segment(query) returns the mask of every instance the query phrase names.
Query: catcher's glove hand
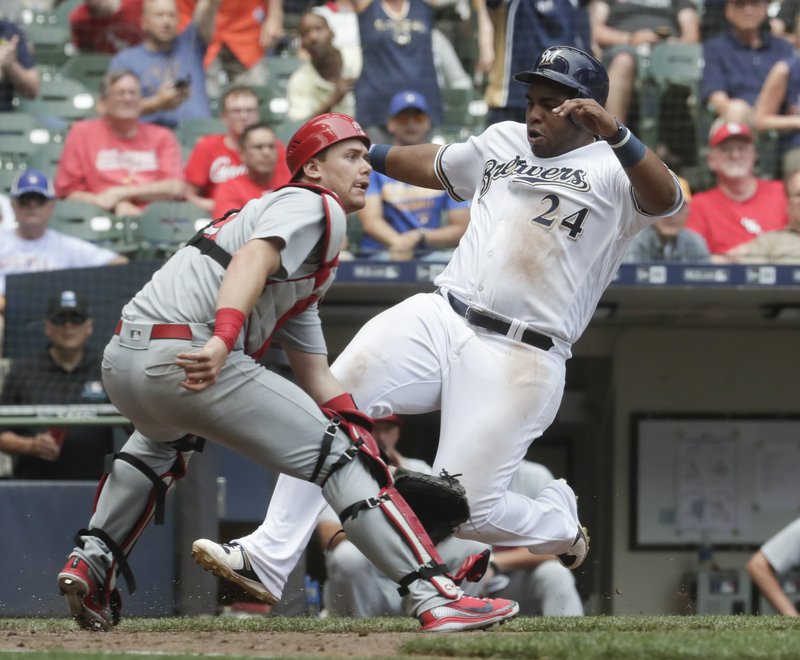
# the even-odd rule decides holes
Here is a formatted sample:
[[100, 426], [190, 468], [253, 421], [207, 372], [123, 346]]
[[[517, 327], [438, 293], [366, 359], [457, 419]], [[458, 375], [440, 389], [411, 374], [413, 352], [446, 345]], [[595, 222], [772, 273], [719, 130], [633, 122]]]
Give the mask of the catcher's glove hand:
[[461, 524], [469, 519], [470, 511], [464, 488], [455, 476], [451, 476], [444, 469], [439, 477], [397, 467], [394, 473], [394, 486], [418, 517], [434, 544], [438, 544], [453, 533]]

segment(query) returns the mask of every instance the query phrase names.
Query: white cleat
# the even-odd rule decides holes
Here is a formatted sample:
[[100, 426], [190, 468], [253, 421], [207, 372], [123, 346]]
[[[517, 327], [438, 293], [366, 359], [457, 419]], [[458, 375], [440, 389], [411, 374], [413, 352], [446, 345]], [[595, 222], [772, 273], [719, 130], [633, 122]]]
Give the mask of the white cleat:
[[278, 603], [279, 599], [264, 586], [253, 569], [245, 549], [236, 542], [220, 544], [206, 539], [199, 539], [192, 544], [192, 556], [198, 564], [218, 577], [225, 579], [239, 586], [248, 593], [261, 601], [271, 605]]
[[561, 564], [572, 570], [577, 569], [584, 561], [589, 551], [589, 546], [590, 538], [586, 527], [580, 526], [578, 532], [572, 545], [568, 552], [556, 555]]

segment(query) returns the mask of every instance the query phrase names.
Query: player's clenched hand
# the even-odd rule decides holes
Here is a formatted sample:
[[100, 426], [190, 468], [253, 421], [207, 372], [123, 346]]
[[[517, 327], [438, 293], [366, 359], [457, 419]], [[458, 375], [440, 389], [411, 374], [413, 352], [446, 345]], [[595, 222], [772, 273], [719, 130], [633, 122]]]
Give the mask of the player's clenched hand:
[[202, 391], [214, 384], [228, 356], [228, 350], [224, 342], [217, 337], [211, 337], [199, 352], [182, 352], [177, 355], [176, 364], [186, 372], [186, 379], [180, 383], [185, 389], [196, 392]]
[[609, 113], [593, 99], [578, 98], [567, 100], [552, 110], [554, 114], [561, 117], [570, 117], [575, 123], [594, 135], [598, 135], [604, 138], [614, 137], [618, 129], [617, 123], [614, 117]]

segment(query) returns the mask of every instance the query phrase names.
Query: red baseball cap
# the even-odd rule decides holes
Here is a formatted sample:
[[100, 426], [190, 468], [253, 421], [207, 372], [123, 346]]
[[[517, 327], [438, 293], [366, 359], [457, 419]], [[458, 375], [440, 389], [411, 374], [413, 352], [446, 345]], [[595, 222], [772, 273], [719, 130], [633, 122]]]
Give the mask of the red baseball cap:
[[393, 424], [398, 426], [402, 426], [403, 422], [401, 418], [397, 415], [394, 414], [387, 416], [373, 419], [376, 422], [383, 422]]
[[737, 137], [741, 137], [751, 142], [755, 141], [748, 125], [734, 122], [725, 122], [718, 126], [711, 134], [709, 140], [709, 145], [713, 147], [718, 145], [730, 138]]

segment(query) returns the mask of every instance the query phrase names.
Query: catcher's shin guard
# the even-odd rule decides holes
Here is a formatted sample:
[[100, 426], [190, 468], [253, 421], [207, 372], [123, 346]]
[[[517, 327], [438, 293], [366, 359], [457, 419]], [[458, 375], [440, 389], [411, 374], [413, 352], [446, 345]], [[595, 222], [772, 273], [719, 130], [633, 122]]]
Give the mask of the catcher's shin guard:
[[[330, 476], [350, 461], [357, 456], [361, 456], [371, 473], [383, 487], [392, 484], [393, 480], [387, 464], [382, 458], [379, 446], [369, 430], [372, 425], [371, 419], [358, 410], [346, 411], [347, 415], [343, 416], [341, 411], [323, 408], [322, 411], [331, 421], [325, 432], [319, 458], [309, 481], [315, 482], [322, 487]], [[330, 454], [334, 437], [340, 427], [347, 435], [353, 444], [335, 462], [322, 482], [317, 481], [318, 477], [326, 459]]]
[[424, 527], [412, 509], [393, 485], [383, 487], [377, 496], [353, 504], [343, 510], [339, 516], [346, 532], [348, 522], [357, 518], [360, 512], [368, 509], [379, 508], [411, 550], [419, 563], [419, 567], [399, 580], [398, 592], [402, 597], [408, 593], [408, 586], [418, 579], [429, 580], [442, 596], [453, 599], [458, 597], [458, 591], [453, 589], [453, 579]]
[[195, 451], [202, 451], [205, 439], [188, 435], [168, 444], [175, 452], [175, 458], [167, 472], [159, 474], [138, 457], [124, 451], [106, 456], [106, 471], [98, 484], [94, 504], [94, 512], [97, 513], [99, 503], [105, 486], [110, 478], [115, 477], [130, 485], [130, 478], [116, 473], [116, 463], [126, 463], [133, 467], [152, 484], [146, 503], [138, 518], [134, 520], [123, 534], [115, 533], [116, 537], [122, 540], [116, 541], [102, 528], [96, 527], [80, 530], [75, 537], [75, 544], [82, 549], [85, 544], [85, 537], [93, 536], [98, 538], [112, 554], [113, 560], [106, 576], [104, 587], [112, 589], [116, 573], [121, 573], [131, 594], [136, 590], [135, 580], [128, 564], [127, 558], [151, 519], [155, 518], [155, 524], [163, 524], [166, 496], [176, 482], [185, 476], [189, 461]]

